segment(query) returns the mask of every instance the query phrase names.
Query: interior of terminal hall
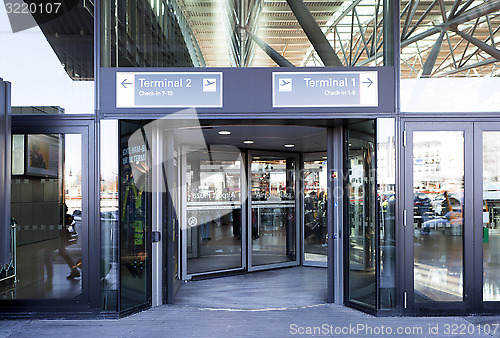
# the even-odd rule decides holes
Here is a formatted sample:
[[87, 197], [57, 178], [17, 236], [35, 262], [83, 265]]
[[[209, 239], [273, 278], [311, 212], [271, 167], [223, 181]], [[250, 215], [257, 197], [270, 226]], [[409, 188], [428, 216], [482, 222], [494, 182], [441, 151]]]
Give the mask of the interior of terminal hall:
[[[303, 307], [332, 303], [380, 316], [463, 315], [499, 314], [500, 302], [500, 0], [391, 1], [387, 0], [188, 0], [58, 1], [14, 0], [0, 5], [0, 283], [0, 318], [36, 313], [39, 317], [120, 317], [154, 307], [175, 305], [234, 310]], [[241, 274], [253, 279], [251, 287], [233, 282]]]

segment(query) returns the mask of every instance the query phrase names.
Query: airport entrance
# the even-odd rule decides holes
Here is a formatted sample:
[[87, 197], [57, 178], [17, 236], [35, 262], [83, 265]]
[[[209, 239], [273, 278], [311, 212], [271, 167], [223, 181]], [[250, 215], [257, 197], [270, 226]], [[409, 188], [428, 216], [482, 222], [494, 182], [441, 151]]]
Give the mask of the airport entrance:
[[[387, 172], [377, 182], [373, 166], [377, 160], [374, 140], [375, 120], [333, 121], [329, 124], [319, 121], [296, 121], [293, 125], [279, 124], [275, 121], [204, 120], [166, 118], [152, 121], [120, 121], [122, 164], [120, 194], [123, 198], [121, 249], [122, 259], [121, 294], [131, 304], [144, 304], [144, 295], [151, 295], [153, 304], [175, 303], [178, 289], [186, 290], [183, 282], [283, 268], [308, 267], [300, 270], [307, 274], [313, 266], [321, 275], [312, 291], [324, 301], [352, 302], [375, 307], [379, 296], [385, 303], [394, 300], [394, 287], [387, 282], [382, 290], [377, 290], [375, 269], [378, 259], [376, 243], [378, 229], [384, 229], [384, 275], [388, 281], [394, 273], [391, 253], [394, 246], [394, 186]], [[378, 159], [389, 159], [393, 148], [389, 137]], [[377, 208], [376, 189], [387, 202], [383, 210]], [[349, 285], [348, 293], [333, 287], [334, 280], [339, 285]], [[380, 125], [390, 130], [391, 120]], [[377, 227], [379, 213], [384, 223]], [[320, 296], [317, 290], [327, 290]], [[349, 248], [347, 257], [344, 248]], [[290, 287], [302, 288], [299, 284]]]
[[327, 259], [327, 226], [326, 213], [327, 183], [326, 128], [285, 126], [215, 126], [201, 128], [205, 144], [197, 145], [191, 129], [188, 138], [183, 131], [173, 132], [179, 158], [179, 222], [179, 276], [184, 280], [216, 274], [296, 266], [301, 264], [326, 267]]
[[[204, 69], [153, 74], [102, 70], [101, 88], [113, 88], [113, 92], [101, 97], [117, 97], [114, 101], [104, 100], [102, 110], [111, 117], [120, 116], [121, 153], [123, 163], [120, 176], [121, 230], [121, 295], [150, 295], [152, 306], [174, 302], [176, 293], [183, 281], [204, 279], [264, 270], [305, 265], [318, 267], [325, 272], [326, 301], [379, 309], [383, 299], [386, 307], [392, 309], [395, 301], [394, 226], [395, 197], [394, 146], [395, 119], [387, 114], [380, 134], [373, 114], [368, 120], [363, 113], [394, 112], [393, 85], [380, 86], [385, 93], [379, 92], [378, 83], [390, 84], [394, 74], [389, 66], [357, 73], [349, 71], [341, 81], [357, 89], [343, 92], [350, 101], [323, 102], [306, 95], [297, 95], [297, 88], [308, 88], [325, 100], [325, 88], [309, 86], [311, 79], [338, 76], [322, 69], [303, 68], [297, 76], [282, 69], [251, 69], [252, 74], [247, 77], [245, 68], [233, 68], [212, 72]], [[199, 83], [175, 98], [186, 102], [153, 103], [134, 99], [136, 88], [140, 93], [147, 77], [161, 74]], [[378, 135], [382, 138], [386, 169], [378, 181], [376, 175]], [[384, 213], [379, 213], [377, 193], [388, 203]], [[378, 271], [384, 258], [384, 283], [378, 284]], [[136, 281], [142, 276], [151, 277], [151, 283]], [[139, 85], [127, 86], [128, 82], [137, 78]], [[379, 246], [378, 237], [383, 234], [386, 241]], [[130, 303], [146, 304], [142, 298]], [[293, 97], [308, 100], [288, 102]]]

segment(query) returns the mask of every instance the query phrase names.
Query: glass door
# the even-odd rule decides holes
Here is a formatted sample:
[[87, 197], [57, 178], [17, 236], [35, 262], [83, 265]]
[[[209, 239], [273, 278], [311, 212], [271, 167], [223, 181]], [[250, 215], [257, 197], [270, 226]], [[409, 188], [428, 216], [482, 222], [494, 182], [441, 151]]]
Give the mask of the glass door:
[[182, 243], [182, 273], [183, 279], [189, 279], [194, 275], [245, 269], [245, 262], [242, 247], [243, 231], [242, 222], [243, 218], [242, 197], [246, 196], [242, 189], [244, 180], [244, 167], [241, 153], [234, 147], [212, 146], [208, 148], [197, 150], [183, 150], [183, 163], [181, 171], [184, 194], [183, 198]]
[[298, 157], [292, 154], [285, 154], [277, 155], [265, 153], [249, 153], [249, 189], [251, 196], [248, 222], [249, 264], [249, 270], [253, 271], [268, 268], [271, 264], [275, 267], [298, 265], [299, 259], [297, 254], [298, 242], [298, 222], [297, 211], [296, 176]]
[[150, 236], [153, 221], [152, 216], [152, 159], [148, 150], [148, 142], [143, 133], [143, 122], [122, 121], [120, 125], [120, 170], [119, 191], [120, 211], [119, 215], [120, 233], [120, 310], [124, 311], [136, 307], [151, 303], [151, 240]]
[[[92, 201], [89, 197], [95, 193], [91, 183], [95, 180], [90, 159], [94, 158], [93, 146], [88, 143], [89, 135], [94, 135], [93, 123], [82, 120], [73, 120], [69, 123], [57, 121], [47, 121], [42, 125], [16, 118], [13, 122], [11, 145], [11, 190], [10, 207], [11, 211], [10, 254], [10, 263], [0, 266], [0, 306], [9, 308], [14, 312], [30, 309], [49, 312], [65, 310], [73, 312], [82, 312], [98, 306], [97, 289], [99, 285], [98, 269], [93, 269], [89, 266], [97, 257], [92, 253], [99, 252], [99, 243], [90, 243], [88, 238], [96, 238], [96, 228], [88, 224], [91, 219]], [[14, 304], [20, 300], [20, 308]]]
[[327, 215], [326, 211], [327, 201], [327, 152], [319, 152], [317, 153], [307, 153], [303, 155], [303, 163], [302, 178], [304, 192], [303, 195], [303, 251], [304, 255], [303, 259], [304, 265], [319, 266], [326, 267], [328, 251], [327, 244], [328, 229], [327, 228]]
[[353, 123], [347, 126], [346, 134], [347, 138], [345, 149], [344, 161], [346, 176], [346, 194], [344, 198], [347, 213], [346, 222], [346, 235], [344, 240], [346, 260], [346, 279], [345, 298], [351, 303], [370, 308], [377, 308], [377, 245], [376, 241], [377, 225], [377, 195], [375, 173], [376, 153], [375, 128], [373, 119], [357, 123]]
[[470, 312], [472, 304], [472, 274], [467, 272], [472, 271], [472, 130], [472, 124], [462, 123], [450, 123], [442, 124], [419, 122], [420, 123], [405, 123], [406, 137], [405, 162], [405, 198], [404, 211], [405, 239], [406, 283], [405, 305], [411, 313], [439, 314], [443, 310], [448, 314]]
[[474, 299], [476, 300], [479, 312], [498, 312], [500, 308], [500, 123], [475, 123], [475, 156], [481, 156], [482, 160], [474, 160], [475, 180], [474, 196], [475, 246], [475, 253], [476, 261], [474, 274], [483, 278], [476, 278]]

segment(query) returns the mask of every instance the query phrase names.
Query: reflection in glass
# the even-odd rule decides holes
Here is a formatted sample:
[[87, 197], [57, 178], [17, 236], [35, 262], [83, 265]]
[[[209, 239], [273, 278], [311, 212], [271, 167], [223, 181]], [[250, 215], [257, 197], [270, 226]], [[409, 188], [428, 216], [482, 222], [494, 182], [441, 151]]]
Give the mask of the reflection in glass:
[[[101, 66], [106, 67], [168, 67], [177, 66], [182, 67], [205, 66], [197, 42], [180, 6], [177, 1], [156, 0], [146, 1], [123, 0], [119, 1], [101, 1], [101, 39], [102, 45]], [[209, 11], [205, 17], [211, 17]]]
[[[172, 155], [173, 159], [172, 164], [170, 167], [172, 180], [169, 183], [170, 187], [169, 190], [172, 207], [170, 211], [170, 215], [166, 219], [171, 223], [167, 223], [167, 226], [171, 226], [172, 236], [171, 244], [173, 253], [172, 262], [173, 260], [173, 268], [172, 278], [174, 284], [181, 279], [180, 272], [180, 260], [179, 253], [180, 249], [179, 245], [180, 233], [179, 218], [180, 216], [176, 210], [181, 210], [181, 201], [179, 189], [180, 181], [179, 160], [178, 156], [181, 152], [181, 148], [177, 139], [172, 139]], [[168, 172], [169, 169], [167, 167], [167, 176]], [[166, 300], [170, 302], [170, 299]]]
[[396, 288], [395, 259], [396, 255], [395, 246], [395, 179], [395, 120], [391, 118], [377, 119], [377, 193], [379, 205], [379, 244], [380, 248], [379, 257], [380, 261], [379, 284], [379, 300], [380, 308], [391, 308], [395, 307]]
[[251, 213], [252, 265], [255, 266], [292, 261], [296, 261], [296, 225], [295, 188], [295, 169], [296, 163], [294, 158], [288, 158], [273, 156], [254, 156], [251, 162]]
[[187, 199], [186, 210], [187, 263], [187, 273], [191, 274], [238, 268], [242, 266], [242, 251], [241, 244], [242, 228], [241, 179], [242, 161], [239, 153], [227, 153], [211, 151], [195, 151], [187, 153], [187, 165], [184, 171], [186, 178]]
[[147, 146], [141, 132], [135, 133], [143, 124], [123, 121], [121, 125], [120, 150], [120, 185], [119, 189], [120, 213], [120, 270], [121, 310], [147, 303], [150, 298], [150, 274], [148, 260], [149, 244], [149, 234], [151, 227], [151, 197], [150, 188], [151, 182], [150, 159], [147, 155]]
[[483, 226], [483, 301], [500, 301], [500, 160], [499, 156], [500, 152], [500, 132], [483, 132], [483, 208], [482, 212]]
[[347, 196], [346, 200], [348, 211], [347, 227], [348, 231], [348, 268], [347, 272], [348, 284], [348, 300], [356, 302], [371, 307], [376, 307], [376, 253], [375, 249], [376, 211], [375, 162], [375, 155], [374, 120], [348, 125], [347, 170], [348, 175], [347, 188]]
[[94, 24], [93, 1], [66, 1], [60, 8], [57, 17], [51, 17], [49, 13], [35, 11], [31, 14], [15, 14], [11, 17], [19, 23], [31, 21], [31, 28], [13, 33], [10, 25], [5, 6], [0, 6], [0, 38], [2, 50], [9, 53], [0, 53], [1, 77], [13, 83], [12, 90], [12, 114], [94, 114]]
[[326, 153], [311, 153], [304, 155], [303, 186], [304, 184], [304, 257], [305, 261], [327, 262], [327, 216], [326, 212], [327, 192], [327, 158]]
[[101, 283], [102, 292], [101, 307], [102, 311], [118, 311], [119, 259], [118, 245], [119, 243], [119, 231], [118, 227], [119, 215], [118, 192], [118, 122], [115, 120], [102, 120], [100, 124], [100, 147], [101, 151], [100, 166], [100, 203], [101, 249]]
[[460, 131], [433, 131], [427, 132], [419, 131], [413, 133], [413, 195], [414, 201], [414, 280], [415, 302], [446, 301], [462, 301], [463, 297], [463, 207], [464, 185], [464, 133]]
[[82, 291], [82, 199], [82, 143], [80, 134], [25, 134], [12, 136], [12, 179], [11, 210], [12, 222], [15, 227], [13, 233], [13, 255], [17, 275], [13, 277], [2, 275], [0, 279], [0, 299], [71, 299], [80, 298]]
[[[384, 32], [384, 0], [364, 0], [333, 2], [323, 2], [320, 7], [308, 4], [318, 28], [322, 29], [327, 46], [317, 44], [313, 49], [308, 37], [315, 33], [310, 31], [314, 24], [301, 25], [286, 1], [232, 1], [208, 2], [200, 0], [182, 1], [153, 0], [149, 1], [123, 0], [101, 2], [101, 63], [103, 67], [206, 67], [276, 67], [275, 63], [257, 43], [262, 40], [295, 66], [315, 67], [332, 66], [383, 66]], [[320, 50], [321, 56], [315, 51]]]
[[[472, 43], [466, 38], [462, 38], [460, 33], [454, 27], [453, 21], [460, 21], [461, 31], [468, 31], [478, 41], [486, 43], [498, 40], [500, 34], [496, 23], [491, 22], [489, 18], [497, 18], [499, 14], [498, 7], [493, 7], [490, 2], [469, 0], [471, 1], [440, 1], [438, 7], [434, 1], [416, 2], [401, 2], [400, 10], [401, 34], [401, 78], [424, 79], [431, 76], [437, 78], [450, 77], [480, 77], [489, 78], [498, 76], [498, 59], [494, 58], [478, 42]], [[484, 31], [476, 31], [476, 22], [484, 27]], [[441, 35], [435, 35], [435, 27], [441, 27]], [[471, 94], [468, 101], [474, 101], [475, 97]], [[427, 94], [431, 91], [430, 87], [427, 83]], [[426, 96], [431, 106], [433, 101]], [[455, 86], [450, 86], [450, 92], [458, 92], [451, 90]], [[494, 87], [490, 81], [487, 85]], [[471, 87], [478, 86], [476, 82]], [[470, 92], [472, 88], [465, 89]], [[473, 54], [477, 57], [469, 57]], [[429, 53], [430, 49], [434, 53]]]

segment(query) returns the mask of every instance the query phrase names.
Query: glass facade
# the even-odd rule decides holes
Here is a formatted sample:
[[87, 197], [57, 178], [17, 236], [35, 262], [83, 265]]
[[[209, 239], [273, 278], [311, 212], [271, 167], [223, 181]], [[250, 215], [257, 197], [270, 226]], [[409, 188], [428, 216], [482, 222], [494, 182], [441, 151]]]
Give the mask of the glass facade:
[[[108, 314], [121, 314], [173, 299], [181, 280], [230, 271], [249, 271], [303, 264], [329, 268], [340, 281], [328, 291], [330, 299], [372, 312], [393, 314], [473, 314], [499, 311], [497, 215], [497, 130], [477, 131], [479, 123], [499, 122], [500, 93], [498, 80], [500, 7], [496, 1], [402, 1], [364, 0], [328, 2], [301, 1], [191, 2], [168, 0], [95, 1], [66, 1], [60, 13], [31, 13], [24, 24], [0, 5], [0, 47], [0, 76], [12, 83], [13, 132], [11, 142], [11, 201], [11, 262], [0, 266], [0, 308], [21, 302], [66, 301]], [[279, 67], [344, 67], [354, 72], [363, 67], [395, 66], [396, 100], [393, 111], [347, 109], [339, 114], [304, 106], [304, 115], [288, 119], [286, 108], [274, 116], [242, 111], [220, 114], [214, 109], [200, 118], [207, 148], [184, 151], [190, 143], [175, 137], [183, 126], [170, 121], [149, 135], [143, 119], [161, 118], [167, 110], [146, 108], [116, 116], [100, 107], [109, 98], [95, 96], [100, 84], [93, 80], [109, 68], [134, 67], [139, 71], [158, 66], [169, 72], [174, 67]], [[224, 145], [237, 145], [239, 158], [209, 147], [217, 144], [209, 131], [216, 125], [234, 125], [268, 143], [244, 143], [233, 134]], [[457, 120], [475, 132], [469, 139], [465, 129], [414, 130], [407, 136], [407, 125], [428, 123], [430, 118], [444, 125]], [[289, 127], [286, 137], [301, 141], [287, 149], [279, 127]], [[71, 128], [77, 118], [89, 125], [89, 135]], [[311, 127], [323, 129], [321, 138], [300, 134]], [[164, 261], [154, 266], [153, 243]], [[335, 195], [333, 182], [340, 177], [342, 196]], [[392, 50], [396, 40], [400, 40], [400, 50]], [[330, 244], [335, 240], [342, 244], [339, 250]], [[481, 202], [481, 209], [466, 209]], [[480, 134], [483, 142], [471, 144]]]
[[[383, 51], [384, 47], [384, 1], [378, 0], [344, 1], [318, 5], [311, 3], [304, 5], [289, 6], [284, 2], [263, 1], [207, 3], [202, 1], [182, 2], [167, 0], [127, 0], [118, 2], [102, 1], [101, 6], [101, 67], [274, 67], [281, 65], [308, 67], [339, 66], [377, 66], [384, 65]], [[306, 10], [310, 12], [316, 21], [313, 25], [305, 15]]]
[[[11, 14], [7, 15], [7, 8], [0, 5], [0, 37], [1, 49], [8, 52], [0, 54], [0, 63], [2, 71], [1, 77], [15, 84], [12, 88], [12, 114], [34, 115], [85, 114], [94, 114], [94, 48], [93, 44], [94, 26], [93, 2], [83, 2], [72, 2], [60, 7], [57, 13]], [[17, 27], [22, 22], [25, 26]]]
[[376, 119], [377, 156], [377, 194], [379, 206], [378, 207], [379, 239], [378, 237], [379, 249], [378, 253], [379, 259], [379, 309], [390, 309], [396, 307], [396, 207], [396, 158], [395, 119], [389, 118]]
[[119, 173], [118, 138], [118, 120], [103, 120], [100, 124], [100, 190], [100, 226], [101, 246], [100, 261], [101, 267], [100, 271], [101, 283], [101, 310], [107, 312], [114, 312], [118, 311], [118, 299], [120, 282], [119, 279], [119, 239], [120, 233], [119, 228], [120, 216], [119, 193], [118, 177]]
[[[409, 311], [415, 313], [448, 312], [465, 308], [465, 312], [483, 311], [497, 307], [485, 303], [497, 301], [495, 270], [495, 163], [495, 130], [482, 131], [482, 123], [496, 122], [487, 118], [498, 115], [498, 50], [497, 46], [500, 8], [497, 3], [477, 1], [461, 1], [441, 3], [402, 1], [400, 11], [401, 51], [400, 56], [401, 77], [400, 88], [401, 113], [407, 117], [402, 119], [401, 128], [411, 134], [412, 144], [407, 144], [401, 154], [405, 166], [402, 175], [413, 179], [404, 181], [405, 242], [413, 247], [405, 252], [405, 266], [412, 267], [404, 273], [405, 280], [412, 280], [406, 289]], [[424, 115], [436, 121], [441, 116], [442, 129], [426, 126], [426, 120], [416, 115]], [[467, 134], [467, 128], [481, 129], [474, 137], [484, 140], [479, 148]], [[464, 123], [466, 127], [451, 127], [458, 122]], [[481, 299], [485, 302], [478, 305], [472, 299]], [[413, 234], [407, 229], [411, 222]], [[473, 160], [475, 169], [470, 168]]]
[[82, 189], [82, 136], [78, 134], [12, 134], [12, 173], [11, 204], [12, 244], [16, 262], [14, 271], [8, 271], [6, 280], [2, 278], [0, 299], [56, 299], [75, 300], [82, 297], [82, 282], [85, 277], [83, 267], [86, 263], [83, 259], [87, 255], [85, 247], [88, 222], [82, 218], [82, 200], [87, 198]]
[[[467, 1], [447, 2], [439, 4], [433, 2], [417, 3], [410, 1], [401, 1], [401, 112], [432, 113], [440, 112], [452, 114], [456, 112], [482, 113], [498, 111], [498, 93], [496, 89], [499, 85], [498, 50], [494, 41], [498, 41], [500, 7], [496, 4], [475, 1]], [[423, 94], [427, 99], [421, 100]]]
[[202, 56], [198, 55], [199, 49], [179, 5], [176, 1], [156, 0], [151, 1], [143, 0], [127, 0], [118, 2], [106, 1], [101, 1], [101, 67], [168, 67], [179, 66], [183, 67], [204, 66]]

